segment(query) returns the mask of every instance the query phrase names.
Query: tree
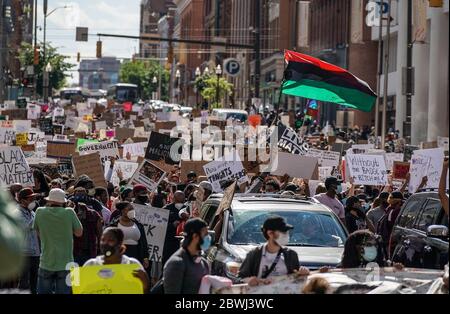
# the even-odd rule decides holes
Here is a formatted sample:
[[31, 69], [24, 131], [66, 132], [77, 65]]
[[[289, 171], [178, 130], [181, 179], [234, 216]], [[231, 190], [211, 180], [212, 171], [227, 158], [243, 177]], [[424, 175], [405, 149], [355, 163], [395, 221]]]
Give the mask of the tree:
[[[200, 94], [211, 103], [213, 107], [218, 108], [221, 104], [221, 100], [226, 97], [227, 93], [231, 93], [233, 85], [223, 78], [219, 78], [217, 81], [217, 76], [209, 76], [204, 78], [203, 82], [204, 86]], [[217, 88], [219, 88], [219, 103], [217, 103]]]
[[153, 92], [158, 92], [159, 82], [153, 84], [153, 78], [156, 77], [158, 81], [161, 76], [161, 100], [168, 100], [169, 98], [168, 92], [169, 78], [169, 72], [156, 61], [145, 62], [141, 61], [132, 61], [128, 62], [125, 62], [121, 67], [119, 76], [122, 83], [128, 83], [137, 85], [139, 90], [140, 96], [145, 99], [151, 98]]
[[[39, 64], [35, 66], [35, 72], [37, 75], [37, 92], [38, 94], [42, 92], [43, 82], [43, 77], [44, 69], [49, 62], [53, 70], [52, 71], [49, 76], [49, 82], [51, 87], [55, 89], [59, 89], [65, 86], [67, 82], [66, 79], [66, 72], [72, 69], [75, 66], [66, 61], [69, 57], [61, 55], [57, 52], [57, 48], [52, 47], [48, 42], [46, 46], [46, 60], [44, 60], [43, 49], [43, 43], [40, 43]], [[33, 65], [34, 57], [34, 49], [32, 45], [28, 43], [22, 43], [19, 52], [19, 60], [22, 68]]]

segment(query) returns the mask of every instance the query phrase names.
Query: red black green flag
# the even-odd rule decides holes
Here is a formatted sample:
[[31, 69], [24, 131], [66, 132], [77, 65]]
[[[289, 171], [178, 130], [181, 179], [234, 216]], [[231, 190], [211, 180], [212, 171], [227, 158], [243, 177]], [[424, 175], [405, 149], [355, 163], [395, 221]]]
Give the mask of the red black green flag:
[[344, 69], [310, 56], [293, 51], [285, 50], [285, 60], [287, 63], [284, 80], [282, 87], [282, 93], [289, 95], [327, 102], [331, 102], [351, 108], [367, 112], [371, 111], [377, 97], [368, 84]]

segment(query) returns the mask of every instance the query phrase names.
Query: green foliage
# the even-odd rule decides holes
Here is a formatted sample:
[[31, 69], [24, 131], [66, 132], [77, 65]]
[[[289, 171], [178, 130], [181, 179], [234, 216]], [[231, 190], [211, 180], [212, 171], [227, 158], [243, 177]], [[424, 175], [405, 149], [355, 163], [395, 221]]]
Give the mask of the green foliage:
[[[44, 70], [47, 64], [50, 63], [52, 67], [52, 71], [49, 76], [49, 80], [50, 84], [53, 89], [60, 89], [66, 85], [66, 76], [65, 72], [73, 68], [75, 66], [66, 61], [69, 57], [61, 55], [57, 52], [57, 48], [52, 47], [48, 42], [46, 46], [46, 60], [44, 60], [43, 50], [43, 43], [40, 43], [40, 47], [39, 64], [35, 66], [35, 73], [37, 73], [37, 93], [42, 93], [43, 77]], [[22, 43], [19, 52], [19, 60], [22, 68], [33, 65], [34, 57], [34, 49], [32, 45], [28, 43]]]
[[[201, 95], [211, 103], [212, 103], [212, 107], [219, 108], [223, 98], [225, 98], [228, 93], [232, 92], [233, 85], [226, 80], [227, 79], [221, 78], [217, 79], [217, 76], [203, 77], [202, 80], [203, 87], [201, 90]], [[219, 103], [217, 103], [217, 88], [219, 88]], [[197, 85], [197, 80], [196, 83]]]
[[[132, 61], [128, 62], [125, 62], [121, 67], [119, 76], [122, 83], [137, 84], [141, 98], [147, 99], [151, 98], [153, 92], [158, 92], [159, 80], [161, 75], [161, 96], [162, 100], [168, 101], [169, 97], [168, 93], [169, 79], [170, 75], [169, 72], [156, 61], [145, 62], [141, 61]], [[158, 83], [153, 83], [153, 77], [157, 77]]]

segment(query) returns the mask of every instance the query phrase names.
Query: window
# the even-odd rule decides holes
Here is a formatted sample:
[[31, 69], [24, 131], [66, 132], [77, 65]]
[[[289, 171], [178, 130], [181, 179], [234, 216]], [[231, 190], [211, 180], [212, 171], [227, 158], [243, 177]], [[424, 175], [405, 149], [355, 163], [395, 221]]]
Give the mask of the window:
[[398, 225], [401, 227], [410, 228], [412, 228], [417, 215], [422, 205], [423, 200], [419, 198], [413, 198], [411, 197], [409, 201], [406, 204], [401, 214]]
[[441, 204], [439, 200], [435, 199], [428, 198], [427, 202], [424, 208], [416, 225], [416, 229], [426, 232], [428, 226], [432, 225], [436, 222], [437, 218], [438, 217], [441, 210]]

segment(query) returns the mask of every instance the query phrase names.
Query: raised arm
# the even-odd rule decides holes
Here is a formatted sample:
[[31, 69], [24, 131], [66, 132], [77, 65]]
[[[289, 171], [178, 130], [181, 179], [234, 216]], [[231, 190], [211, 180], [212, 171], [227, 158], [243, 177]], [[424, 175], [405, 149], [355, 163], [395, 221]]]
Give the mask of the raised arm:
[[448, 159], [446, 159], [443, 164], [443, 167], [440, 179], [439, 186], [438, 194], [444, 210], [448, 217], [449, 213], [449, 199], [446, 193], [447, 175], [448, 171], [449, 163]]

